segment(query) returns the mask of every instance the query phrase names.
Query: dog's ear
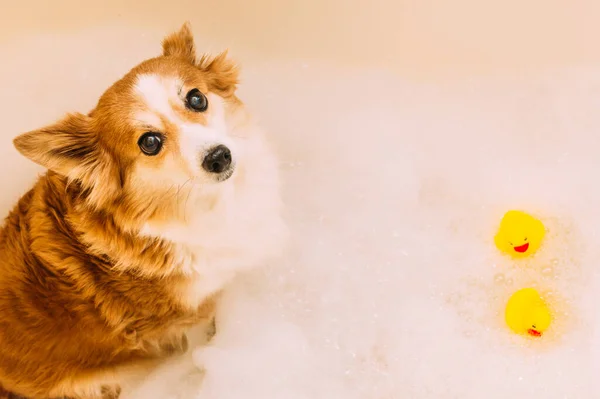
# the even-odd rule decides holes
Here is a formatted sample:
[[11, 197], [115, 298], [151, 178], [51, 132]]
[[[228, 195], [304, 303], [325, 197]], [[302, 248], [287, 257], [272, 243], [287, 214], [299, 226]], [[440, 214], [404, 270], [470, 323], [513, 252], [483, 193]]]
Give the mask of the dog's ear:
[[[120, 192], [124, 183], [118, 167], [108, 152], [102, 149], [94, 132], [92, 117], [77, 113], [68, 115], [56, 123], [43, 128], [25, 133], [15, 138], [13, 142], [19, 152], [34, 162], [66, 177], [71, 181], [76, 180], [89, 191], [88, 199], [95, 205], [100, 206], [111, 199]], [[102, 189], [95, 189], [98, 185]]]
[[25, 133], [15, 138], [13, 142], [17, 150], [26, 157], [38, 164], [65, 176], [76, 177], [74, 172], [88, 166], [93, 162], [96, 145], [95, 135], [92, 133], [90, 117], [82, 114], [70, 114], [56, 123], [43, 128]]
[[163, 56], [174, 56], [185, 60], [194, 65], [196, 64], [196, 53], [193, 35], [192, 35], [190, 23], [186, 22], [180, 29], [180, 30], [166, 37], [162, 42], [163, 52]]
[[234, 94], [237, 88], [237, 84], [239, 83], [239, 68], [233, 61], [228, 58], [228, 52], [225, 51], [215, 57], [211, 57], [207, 55], [203, 55], [198, 65], [199, 68], [206, 73], [211, 90], [216, 92], [223, 97], [228, 97]]

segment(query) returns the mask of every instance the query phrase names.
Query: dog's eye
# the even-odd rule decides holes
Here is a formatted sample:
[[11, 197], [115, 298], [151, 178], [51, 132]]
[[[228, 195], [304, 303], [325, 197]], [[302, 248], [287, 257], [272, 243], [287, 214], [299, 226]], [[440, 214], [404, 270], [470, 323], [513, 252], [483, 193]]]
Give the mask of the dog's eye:
[[162, 147], [163, 143], [163, 136], [159, 133], [151, 132], [147, 132], [140, 137], [138, 141], [138, 145], [144, 154], [151, 156], [157, 155], [160, 151]]
[[205, 95], [196, 88], [188, 92], [186, 96], [186, 101], [188, 108], [194, 111], [199, 112], [205, 112], [208, 106], [208, 101]]

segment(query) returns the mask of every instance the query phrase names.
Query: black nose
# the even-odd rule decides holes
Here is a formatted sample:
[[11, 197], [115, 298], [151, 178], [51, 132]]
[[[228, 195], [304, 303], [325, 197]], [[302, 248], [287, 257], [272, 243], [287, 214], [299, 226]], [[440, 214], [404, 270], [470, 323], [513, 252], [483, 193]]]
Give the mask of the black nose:
[[219, 145], [211, 150], [205, 157], [203, 161], [202, 166], [207, 172], [212, 173], [221, 173], [227, 170], [230, 166], [232, 162], [232, 158], [230, 150], [224, 145]]

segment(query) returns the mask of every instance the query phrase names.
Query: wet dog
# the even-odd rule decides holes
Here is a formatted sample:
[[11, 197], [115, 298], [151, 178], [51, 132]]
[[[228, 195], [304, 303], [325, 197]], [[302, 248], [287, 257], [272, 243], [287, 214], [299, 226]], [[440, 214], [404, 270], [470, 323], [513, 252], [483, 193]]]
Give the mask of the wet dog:
[[211, 323], [219, 293], [239, 271], [258, 265], [279, 250], [286, 231], [280, 215], [277, 163], [262, 131], [256, 125], [236, 93], [238, 70], [225, 54], [197, 57], [189, 24], [164, 39], [162, 55], [142, 62], [107, 90], [90, 113], [71, 113], [56, 123], [18, 136], [13, 142], [20, 153], [48, 170], [10, 212], [0, 233], [0, 384], [5, 390], [29, 398], [114, 398], [119, 396], [121, 381], [169, 356], [186, 351], [185, 330], [198, 323]]

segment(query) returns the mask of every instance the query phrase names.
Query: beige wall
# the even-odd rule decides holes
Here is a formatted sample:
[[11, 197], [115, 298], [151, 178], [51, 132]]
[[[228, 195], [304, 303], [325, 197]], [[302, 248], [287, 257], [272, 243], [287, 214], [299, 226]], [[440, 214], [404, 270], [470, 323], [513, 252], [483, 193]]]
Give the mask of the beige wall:
[[100, 0], [33, 0], [22, 2], [4, 0], [0, 28], [0, 36], [4, 41], [30, 33], [53, 32], [69, 32], [75, 34], [81, 28], [116, 25], [134, 27], [162, 33], [188, 19], [193, 23], [195, 32], [211, 42], [230, 47], [248, 57], [317, 58], [349, 63], [391, 67], [413, 76], [432, 77], [447, 75], [496, 72], [503, 70], [530, 70], [551, 66], [593, 62], [600, 63], [600, 47], [598, 40], [600, 29], [600, 0], [305, 0], [148, 0], [142, 1]]
[[140, 61], [159, 53], [161, 39], [185, 20], [191, 20], [200, 50], [213, 52], [229, 46], [234, 57], [254, 69], [275, 73], [273, 60], [309, 63], [316, 60], [347, 66], [367, 66], [392, 69], [407, 79], [431, 80], [491, 73], [538, 72], [545, 68], [586, 63], [600, 63], [600, 46], [596, 43], [600, 26], [600, 0], [576, 0], [572, 2], [551, 0], [374, 0], [359, 2], [355, 0], [137, 0], [30, 0], [26, 2], [2, 0], [0, 15], [0, 106], [3, 130], [0, 134], [0, 168], [20, 172], [1, 174], [0, 188], [6, 188], [0, 199], [0, 211], [5, 211], [29, 185], [36, 167], [14, 150], [11, 141], [19, 133], [48, 124], [68, 111], [88, 111], [102, 91]]

